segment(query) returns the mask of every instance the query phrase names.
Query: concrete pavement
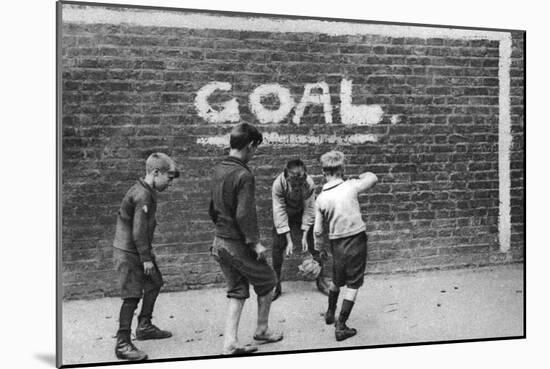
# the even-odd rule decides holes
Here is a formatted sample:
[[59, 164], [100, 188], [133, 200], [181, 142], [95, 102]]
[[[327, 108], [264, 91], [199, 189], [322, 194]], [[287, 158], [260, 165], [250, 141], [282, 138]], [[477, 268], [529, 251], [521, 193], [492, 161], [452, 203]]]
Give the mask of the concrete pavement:
[[[524, 328], [523, 283], [523, 264], [508, 265], [478, 268], [388, 275], [367, 275], [347, 325], [358, 329], [358, 335], [343, 342], [334, 341], [334, 327], [325, 325], [322, 316], [327, 304], [326, 297], [318, 292], [312, 282], [283, 282], [283, 296], [273, 303], [270, 324], [272, 328], [284, 331], [285, 339], [278, 343], [259, 346], [259, 352], [268, 352], [452, 340], [521, 336]], [[218, 355], [221, 351], [226, 302], [224, 290], [219, 288], [160, 294], [152, 321], [161, 328], [171, 330], [175, 336], [169, 339], [156, 341], [135, 341], [136, 346], [148, 353], [150, 359], [175, 358]], [[119, 297], [82, 301], [67, 301], [63, 303], [63, 364], [73, 364], [117, 361], [114, 352], [115, 335], [120, 304]], [[253, 293], [245, 305], [240, 326], [240, 339], [243, 344], [254, 343], [252, 338], [257, 306]], [[135, 318], [133, 328], [137, 325]]]

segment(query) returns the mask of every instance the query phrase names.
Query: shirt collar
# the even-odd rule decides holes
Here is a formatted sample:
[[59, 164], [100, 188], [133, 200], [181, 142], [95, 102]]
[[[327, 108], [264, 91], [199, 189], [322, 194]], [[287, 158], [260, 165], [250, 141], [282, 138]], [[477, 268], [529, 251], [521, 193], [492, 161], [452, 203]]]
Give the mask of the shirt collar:
[[145, 182], [142, 178], [139, 178], [138, 181], [145, 189], [151, 193], [152, 193], [153, 197], [157, 196], [156, 195], [156, 193], [150, 185]]
[[343, 183], [344, 181], [343, 179], [339, 178], [338, 179], [332, 180], [331, 181], [324, 184], [323, 187], [323, 191], [329, 190]]
[[247, 170], [247, 171], [252, 172], [245, 162], [238, 158], [233, 156], [227, 156], [224, 161], [227, 162], [235, 163], [241, 166]]

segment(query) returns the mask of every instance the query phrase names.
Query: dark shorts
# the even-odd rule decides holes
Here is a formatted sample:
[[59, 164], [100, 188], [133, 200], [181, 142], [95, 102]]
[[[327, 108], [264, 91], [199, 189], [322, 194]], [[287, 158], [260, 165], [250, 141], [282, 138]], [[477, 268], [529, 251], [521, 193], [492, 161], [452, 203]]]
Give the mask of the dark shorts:
[[249, 291], [249, 284], [252, 284], [256, 294], [261, 297], [267, 294], [273, 290], [276, 284], [277, 279], [273, 270], [265, 260], [257, 260], [257, 255], [250, 247], [239, 240], [226, 239], [215, 237], [212, 249], [212, 255], [218, 262], [221, 268], [227, 283], [227, 298], [246, 299], [250, 296]]
[[129, 298], [141, 298], [144, 292], [146, 292], [160, 289], [164, 283], [161, 273], [157, 266], [156, 262], [153, 260], [155, 268], [155, 272], [149, 276], [145, 275], [143, 267], [138, 254], [133, 253], [114, 248], [114, 253], [115, 266], [118, 273], [119, 279], [120, 294], [122, 299]]
[[333, 257], [333, 274], [332, 278], [333, 282], [336, 286], [341, 287], [345, 285], [350, 288], [356, 289], [362, 286], [364, 280], [364, 276], [366, 268], [367, 246], [367, 236], [365, 232], [348, 237], [338, 239], [330, 240], [331, 250]]

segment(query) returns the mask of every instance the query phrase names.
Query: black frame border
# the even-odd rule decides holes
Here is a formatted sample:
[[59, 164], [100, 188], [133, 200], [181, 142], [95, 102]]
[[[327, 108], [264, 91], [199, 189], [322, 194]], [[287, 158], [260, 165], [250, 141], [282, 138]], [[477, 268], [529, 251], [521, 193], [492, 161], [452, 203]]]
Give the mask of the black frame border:
[[[56, 245], [56, 351], [55, 355], [57, 368], [69, 368], [92, 367], [115, 365], [130, 365], [148, 363], [176, 362], [215, 359], [231, 359], [237, 357], [258, 357], [262, 356], [354, 350], [384, 348], [437, 345], [447, 344], [515, 340], [527, 338], [527, 287], [527, 246], [526, 242], [527, 226], [526, 200], [527, 196], [526, 181], [527, 176], [526, 165], [527, 160], [526, 139], [527, 103], [526, 104], [527, 34], [526, 30], [460, 26], [435, 24], [382, 21], [294, 15], [202, 9], [124, 4], [63, 0], [57, 0], [56, 5], [56, 49], [55, 72], [56, 84], [55, 88], [56, 100]], [[366, 24], [389, 25], [470, 30], [501, 32], [523, 32], [523, 109], [524, 113], [523, 132], [523, 151], [524, 155], [523, 172], [523, 186], [524, 190], [523, 209], [524, 224], [523, 229], [524, 246], [523, 267], [523, 335], [517, 336], [464, 339], [463, 340], [435, 341], [394, 344], [342, 347], [315, 349], [263, 352], [237, 356], [208, 355], [204, 356], [158, 359], [149, 360], [138, 362], [120, 361], [72, 364], [63, 365], [62, 356], [62, 305], [63, 301], [62, 270], [62, 205], [60, 201], [62, 197], [62, 98], [62, 73], [61, 69], [62, 39], [62, 5], [69, 5], [148, 10], [201, 13], [229, 16], [265, 17], [275, 19], [314, 20], [342, 22], [360, 24]]]

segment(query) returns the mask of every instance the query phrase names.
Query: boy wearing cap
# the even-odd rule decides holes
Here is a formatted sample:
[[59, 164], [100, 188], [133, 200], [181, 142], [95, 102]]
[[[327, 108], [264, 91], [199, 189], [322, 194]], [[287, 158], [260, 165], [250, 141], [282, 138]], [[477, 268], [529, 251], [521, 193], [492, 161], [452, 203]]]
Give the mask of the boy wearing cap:
[[[299, 158], [288, 161], [283, 171], [274, 181], [272, 186], [273, 230], [272, 261], [277, 277], [277, 285], [274, 292], [273, 302], [282, 294], [281, 281], [281, 273], [285, 253], [287, 257], [293, 254], [293, 246], [292, 233], [302, 233], [301, 246], [302, 252], [309, 251], [315, 260], [321, 265], [323, 261], [319, 252], [314, 249], [313, 228], [315, 213], [315, 184], [312, 178], [307, 173], [305, 164]], [[322, 276], [318, 276], [316, 285], [322, 293], [328, 294], [327, 284]]]
[[283, 339], [282, 333], [271, 331], [268, 327], [268, 321], [273, 292], [277, 280], [274, 272], [265, 259], [266, 248], [261, 244], [257, 219], [255, 196], [255, 177], [247, 163], [252, 159], [263, 138], [262, 134], [252, 125], [243, 123], [234, 127], [230, 135], [230, 149], [229, 156], [216, 166], [212, 181], [209, 214], [215, 225], [215, 237], [212, 248], [212, 255], [218, 261], [227, 283], [228, 307], [224, 334], [223, 355], [239, 355], [251, 353], [258, 349], [254, 346], [242, 346], [238, 340], [238, 328], [244, 304], [249, 295], [249, 285], [252, 284], [257, 295], [258, 309], [257, 325], [253, 338], [264, 343], [276, 342]]
[[362, 286], [366, 267], [367, 245], [366, 227], [361, 216], [358, 195], [373, 187], [379, 179], [373, 173], [365, 172], [357, 179], [343, 180], [345, 155], [338, 151], [331, 151], [322, 155], [320, 159], [326, 182], [316, 201], [316, 216], [314, 225], [315, 245], [316, 249], [320, 248], [322, 233], [328, 233], [333, 260], [333, 271], [332, 282], [329, 287], [328, 308], [325, 317], [326, 324], [333, 324], [335, 320], [335, 314], [340, 288], [346, 286], [343, 302], [338, 319], [335, 325], [335, 336], [337, 341], [341, 341], [353, 336], [357, 333], [356, 329], [347, 327], [346, 322], [350, 314], [357, 296], [358, 289]]
[[150, 155], [146, 161], [146, 174], [144, 178], [140, 178], [128, 191], [124, 197], [118, 212], [115, 236], [113, 241], [115, 263], [119, 277], [120, 291], [123, 301], [120, 311], [115, 353], [118, 359], [135, 361], [147, 359], [147, 355], [132, 344], [131, 337], [131, 324], [134, 313], [141, 298], [143, 297], [141, 310], [136, 331], [136, 338], [140, 340], [169, 338], [173, 335], [169, 332], [162, 330], [151, 323], [153, 308], [163, 282], [162, 275], [156, 264], [155, 256], [152, 250], [152, 241], [156, 224], [157, 192], [162, 192], [170, 186], [173, 179], [179, 177], [174, 161], [164, 153], [155, 153]]

